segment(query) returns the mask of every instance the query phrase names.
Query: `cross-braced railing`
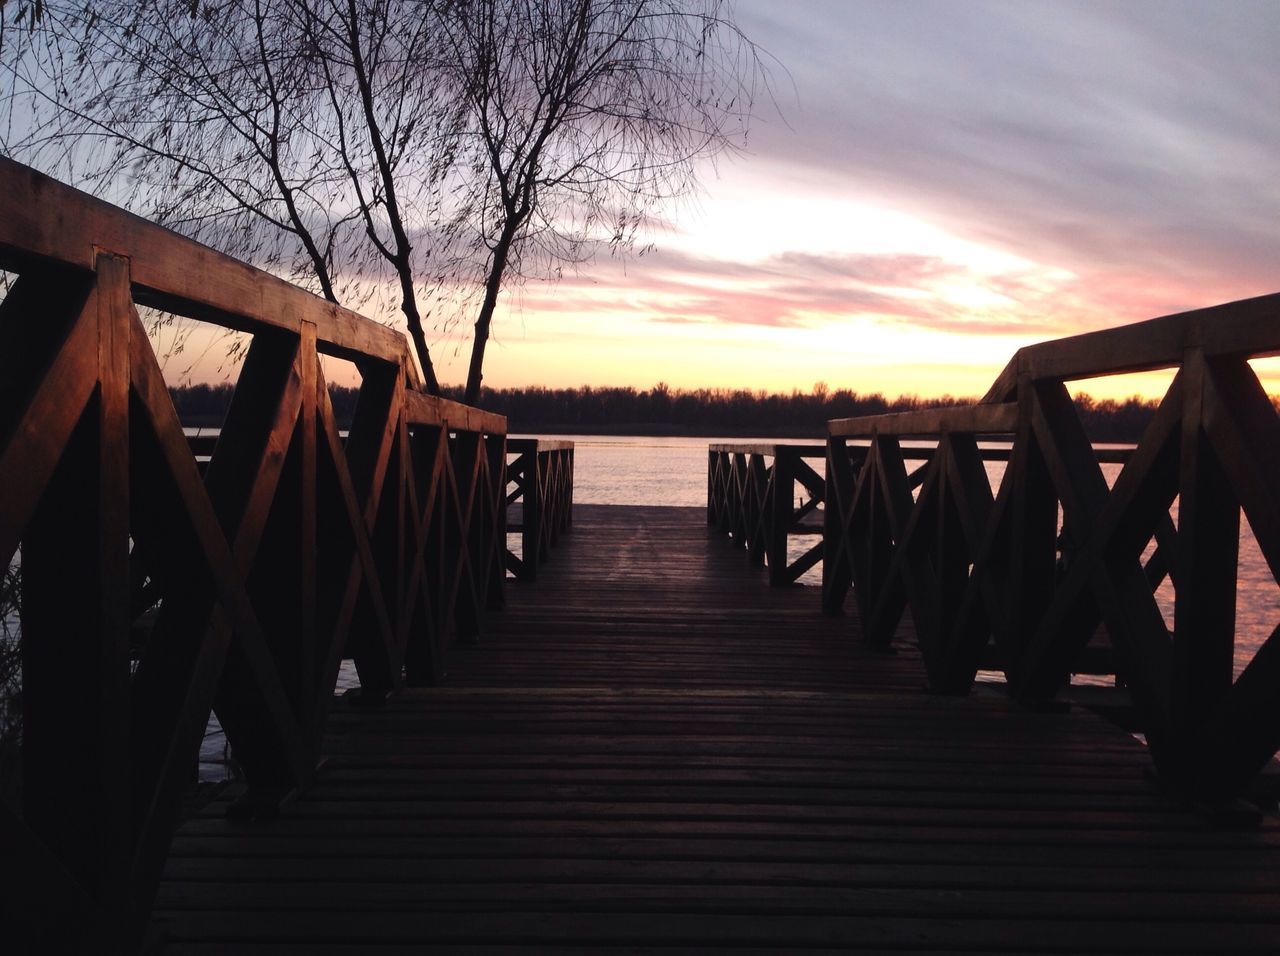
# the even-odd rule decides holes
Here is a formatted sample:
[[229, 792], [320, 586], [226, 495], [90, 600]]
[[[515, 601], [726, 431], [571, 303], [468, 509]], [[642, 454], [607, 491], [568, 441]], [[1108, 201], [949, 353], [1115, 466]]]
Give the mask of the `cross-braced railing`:
[[[945, 692], [967, 691], [984, 660], [1003, 668], [1011, 694], [1029, 702], [1052, 699], [1100, 648], [1110, 648], [1118, 681], [1129, 693], [1159, 772], [1184, 790], [1215, 799], [1241, 793], [1280, 746], [1280, 627], [1270, 635], [1234, 678], [1237, 570], [1241, 512], [1246, 516], [1273, 577], [1280, 575], [1280, 418], [1248, 359], [1280, 352], [1280, 294], [1031, 346], [1019, 351], [980, 405], [829, 422], [825, 607], [834, 613], [852, 586], [868, 640], [888, 645], [904, 612], [909, 608], [933, 688]], [[1165, 368], [1178, 370], [1148, 427], [1110, 487], [1065, 382]], [[937, 448], [914, 482], [904, 463], [903, 440], [936, 438]], [[983, 463], [982, 438], [1009, 442], [1009, 464], [994, 488]], [[1174, 587], [1173, 626], [1167, 626], [1154, 593], [1167, 576]]]
[[529, 438], [507, 440], [508, 459], [506, 505], [518, 507], [518, 521], [508, 522], [508, 531], [521, 535], [521, 555], [517, 556], [510, 549], [506, 550], [507, 568], [521, 580], [536, 580], [539, 566], [572, 523], [574, 459], [574, 443], [570, 441]]
[[792, 561], [789, 556], [790, 538], [822, 535], [822, 526], [818, 521], [825, 494], [825, 480], [809, 462], [823, 459], [826, 452], [822, 445], [737, 443], [709, 445], [707, 523], [727, 534], [735, 545], [746, 549], [749, 560], [756, 566], [767, 563], [771, 586], [791, 585], [821, 560], [824, 551], [820, 540]]
[[[0, 307], [0, 556], [6, 566], [20, 549], [23, 589], [23, 801], [20, 815], [0, 808], [6, 845], [19, 846], [31, 905], [25, 916], [58, 938], [43, 940], [52, 951], [93, 941], [105, 951], [138, 940], [211, 711], [216, 711], [250, 787], [243, 813], [265, 812], [312, 777], [341, 659], [353, 657], [364, 700], [377, 700], [403, 681], [428, 684], [441, 674], [447, 642], [477, 633], [483, 610], [502, 601], [505, 530], [505, 418], [422, 394], [403, 338], [389, 329], [8, 161], [0, 161], [0, 266], [15, 277]], [[144, 304], [252, 335], [231, 406], [206, 466], [200, 467], [185, 436], [137, 308]], [[340, 437], [320, 359], [322, 354], [355, 363], [362, 381], [349, 437]]]

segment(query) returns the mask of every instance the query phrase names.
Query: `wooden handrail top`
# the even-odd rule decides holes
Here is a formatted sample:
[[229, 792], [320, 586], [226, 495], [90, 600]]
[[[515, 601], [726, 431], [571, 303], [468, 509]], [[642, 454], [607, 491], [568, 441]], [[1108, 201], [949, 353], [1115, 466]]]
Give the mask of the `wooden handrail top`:
[[1280, 293], [1274, 293], [1035, 344], [1018, 350], [985, 396], [982, 402], [1005, 402], [1014, 393], [1020, 375], [1035, 380], [1055, 380], [1070, 381], [1180, 366], [1187, 348], [1202, 348], [1206, 357], [1225, 356], [1261, 357], [1280, 354]]
[[407, 415], [411, 424], [444, 427], [461, 431], [480, 432], [488, 434], [505, 434], [507, 427], [506, 416], [473, 407], [448, 399], [414, 391], [405, 391]]
[[958, 433], [978, 435], [1009, 435], [1017, 430], [1017, 404], [994, 404], [939, 407], [906, 412], [832, 420], [828, 422], [828, 434], [832, 437], [857, 438], [870, 438], [880, 435], [891, 435], [899, 437], [932, 437], [947, 433]]
[[[0, 266], [24, 267], [43, 260], [89, 272], [95, 268], [98, 252], [105, 251], [127, 257], [134, 301], [251, 334], [275, 328], [297, 335], [305, 324], [315, 325], [317, 350], [343, 359], [403, 365], [413, 389], [421, 383], [403, 334], [249, 265], [50, 178], [30, 168], [0, 157]], [[498, 434], [506, 433], [506, 417], [411, 390], [405, 392], [410, 423]]]
[[508, 437], [507, 446], [509, 452], [518, 453], [562, 451], [572, 451], [576, 445], [573, 441], [556, 439], [534, 438], [512, 438]]
[[812, 444], [779, 443], [717, 443], [709, 444], [709, 452], [727, 454], [776, 455], [779, 449], [784, 449], [788, 452], [796, 454], [803, 458], [824, 458], [826, 454], [826, 445]]
[[[1108, 448], [1093, 448], [1096, 461], [1105, 464], [1124, 464], [1131, 456], [1135, 446], [1128, 446]], [[1003, 444], [993, 446], [979, 447], [976, 452], [983, 461], [1009, 461], [1013, 449], [1012, 444]], [[919, 446], [904, 445], [900, 447], [901, 458], [910, 461], [929, 461], [937, 451], [937, 445]], [[865, 452], [870, 444], [865, 442], [853, 442], [848, 446]]]
[[[718, 454], [775, 455], [778, 448], [797, 450], [801, 458], [825, 458], [827, 453], [826, 445], [742, 444], [720, 443], [709, 445], [709, 453]], [[1099, 463], [1124, 464], [1131, 455], [1135, 446], [1125, 445], [1120, 447], [1093, 449]], [[905, 445], [901, 447], [901, 455], [905, 460], [922, 461], [932, 458], [936, 450], [936, 445], [913, 446]], [[984, 461], [1008, 461], [1012, 450], [1011, 443], [992, 447], [979, 447], [978, 454]], [[865, 450], [869, 446], [867, 441], [854, 441], [848, 446]], [[911, 441], [922, 436], [911, 435]], [[514, 445], [513, 441], [509, 439], [508, 446]], [[889, 434], [888, 430], [882, 430], [882, 434]]]
[[[0, 266], [21, 266], [44, 260], [91, 272], [101, 250], [129, 258], [134, 301], [242, 331], [255, 332], [274, 327], [299, 335], [303, 322], [315, 325], [319, 351], [350, 360], [374, 359], [396, 365], [409, 356], [405, 338], [393, 329], [316, 296], [285, 281], [50, 178], [30, 168], [0, 156]], [[413, 383], [417, 385], [415, 364], [406, 361]]]

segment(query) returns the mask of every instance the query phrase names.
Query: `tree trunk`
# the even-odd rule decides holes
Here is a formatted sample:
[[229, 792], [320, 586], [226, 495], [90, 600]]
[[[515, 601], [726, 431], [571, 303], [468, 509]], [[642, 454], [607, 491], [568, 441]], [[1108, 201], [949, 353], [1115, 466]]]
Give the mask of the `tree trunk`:
[[440, 387], [429, 352], [429, 347], [420, 320], [415, 316], [408, 321], [409, 330], [423, 375], [425, 392], [434, 396], [439, 396], [441, 392]]
[[464, 401], [467, 405], [475, 405], [479, 398], [482, 379], [482, 367], [492, 319], [510, 250], [521, 222], [513, 216], [508, 219], [493, 252], [493, 260], [487, 277], [485, 294], [476, 323]]

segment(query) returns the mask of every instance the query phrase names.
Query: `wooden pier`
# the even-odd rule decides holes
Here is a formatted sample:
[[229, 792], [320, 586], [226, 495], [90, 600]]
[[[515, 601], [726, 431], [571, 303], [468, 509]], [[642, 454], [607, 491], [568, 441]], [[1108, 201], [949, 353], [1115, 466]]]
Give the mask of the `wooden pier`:
[[152, 923], [170, 953], [488, 953], [773, 951], [1275, 952], [1280, 942], [1280, 834], [1273, 821], [1241, 833], [1213, 825], [1148, 782], [1143, 745], [1083, 708], [1028, 712], [994, 691], [959, 697], [926, 694], [924, 666], [914, 653], [879, 654], [858, 639], [849, 619], [823, 618], [814, 588], [775, 589], [694, 510], [576, 506], [573, 527], [532, 584], [515, 583], [481, 643], [456, 647], [442, 687], [404, 690], [378, 711], [334, 705], [315, 784], [273, 821], [238, 823], [224, 817], [231, 790], [181, 828], [171, 848]]
[[[1238, 531], [1246, 518], [1274, 580], [1280, 574], [1280, 418], [1250, 360], [1280, 354], [1280, 294], [1022, 348], [978, 405], [829, 422], [826, 446], [711, 446], [706, 509], [575, 506], [572, 444], [508, 438], [505, 418], [424, 394], [405, 340], [379, 324], [0, 158], [0, 264], [9, 285], [0, 303], [0, 562], [22, 555], [22, 764], [0, 800], [4, 939], [15, 951], [84, 953], [703, 952], [1280, 952], [1280, 832], [1242, 799], [1275, 809], [1271, 759], [1280, 747], [1280, 625], [1234, 676]], [[149, 308], [251, 336], [228, 416], [210, 448], [185, 437], [142, 317]], [[1067, 384], [1096, 376], [1177, 368], [1150, 426], [1108, 485]], [[192, 772], [210, 712], [217, 715], [245, 779], [201, 805], [191, 797]], [[1142, 729], [1149, 747], [1080, 705], [1071, 676], [1116, 675], [1107, 706]], [[338, 429], [325, 368], [340, 361], [360, 376], [360, 395], [349, 431]], [[360, 690], [335, 697], [340, 660], [353, 660]], [[1164, 581], [1176, 590], [1171, 626], [1154, 597]], [[822, 561], [823, 593], [792, 583]], [[996, 484], [984, 466], [991, 454], [1008, 461]]]

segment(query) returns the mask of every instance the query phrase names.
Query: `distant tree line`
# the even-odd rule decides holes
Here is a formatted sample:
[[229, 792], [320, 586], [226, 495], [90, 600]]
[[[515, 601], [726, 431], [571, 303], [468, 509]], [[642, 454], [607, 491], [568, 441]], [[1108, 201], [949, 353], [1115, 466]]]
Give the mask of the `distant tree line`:
[[[678, 434], [713, 436], [822, 437], [826, 420], [970, 403], [975, 399], [947, 395], [931, 399], [912, 395], [889, 398], [879, 393], [862, 394], [848, 389], [831, 389], [820, 383], [808, 392], [773, 393], [740, 389], [674, 389], [661, 383], [651, 388], [610, 387], [482, 389], [479, 406], [507, 416], [511, 433]], [[1080, 395], [1075, 400], [1090, 439], [1097, 442], [1130, 442], [1138, 439], [1154, 411], [1157, 403], [1135, 397], [1120, 401]], [[232, 385], [201, 385], [173, 389], [174, 402], [185, 425], [217, 426], [221, 422], [231, 399]], [[329, 389], [336, 416], [343, 426], [350, 421], [358, 390], [336, 386]], [[445, 396], [461, 401], [463, 388], [445, 388]]]

